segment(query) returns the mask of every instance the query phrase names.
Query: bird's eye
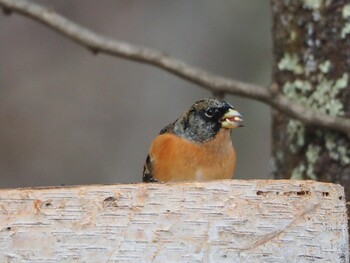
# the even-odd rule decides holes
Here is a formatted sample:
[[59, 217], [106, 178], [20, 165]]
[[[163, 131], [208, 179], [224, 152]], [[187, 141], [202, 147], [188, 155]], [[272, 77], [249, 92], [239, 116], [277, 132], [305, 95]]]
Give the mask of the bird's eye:
[[206, 110], [205, 115], [208, 117], [213, 117], [214, 113], [215, 115], [215, 110], [211, 108], [210, 108]]

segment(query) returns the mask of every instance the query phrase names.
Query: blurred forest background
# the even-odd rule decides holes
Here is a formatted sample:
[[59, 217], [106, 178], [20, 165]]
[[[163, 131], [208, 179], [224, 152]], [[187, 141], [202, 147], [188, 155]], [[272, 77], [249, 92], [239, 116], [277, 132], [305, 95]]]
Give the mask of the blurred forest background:
[[[95, 55], [38, 23], [18, 15], [9, 18], [1, 14], [0, 20], [0, 187], [15, 187], [69, 184], [118, 183], [140, 182], [143, 166], [151, 140], [167, 124], [173, 121], [195, 101], [213, 94], [154, 67], [103, 55]], [[35, 1], [55, 10], [73, 21], [101, 34], [123, 41], [160, 50], [187, 63], [220, 75], [266, 86], [269, 85], [272, 59], [270, 2], [255, 0], [187, 1], [135, 0], [121, 1], [61, 0], [57, 1]], [[270, 142], [270, 112], [268, 107], [258, 102], [226, 95], [226, 100], [235, 105], [245, 118], [245, 127], [234, 131], [232, 137], [238, 156], [235, 179], [269, 178]]]

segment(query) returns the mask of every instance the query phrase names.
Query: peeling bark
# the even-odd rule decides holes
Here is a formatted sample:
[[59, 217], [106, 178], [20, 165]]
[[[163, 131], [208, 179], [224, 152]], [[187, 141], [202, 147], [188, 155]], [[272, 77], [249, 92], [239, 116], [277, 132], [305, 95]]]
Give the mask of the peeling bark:
[[267, 262], [271, 263], [292, 262], [332, 262], [347, 263], [349, 258], [344, 189], [338, 185], [309, 181], [273, 180], [269, 181], [253, 180], [219, 180], [221, 181], [162, 184], [102, 185], [54, 188], [0, 189], [0, 262], [173, 262]]

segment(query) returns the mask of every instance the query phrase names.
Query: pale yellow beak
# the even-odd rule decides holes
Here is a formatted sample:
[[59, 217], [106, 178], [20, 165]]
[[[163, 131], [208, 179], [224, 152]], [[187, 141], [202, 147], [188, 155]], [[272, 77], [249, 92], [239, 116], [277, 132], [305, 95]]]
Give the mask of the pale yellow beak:
[[243, 117], [238, 111], [231, 109], [229, 109], [224, 115], [221, 120], [221, 125], [223, 128], [232, 129], [244, 126], [240, 123], [243, 121]]

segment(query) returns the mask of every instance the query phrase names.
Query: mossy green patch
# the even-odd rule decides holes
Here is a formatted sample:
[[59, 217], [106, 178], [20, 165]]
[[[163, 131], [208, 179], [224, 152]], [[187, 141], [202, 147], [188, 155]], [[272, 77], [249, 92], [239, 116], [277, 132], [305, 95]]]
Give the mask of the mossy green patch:
[[316, 164], [316, 160], [317, 162], [321, 150], [320, 146], [309, 144], [306, 153], [307, 164], [306, 175], [309, 179], [316, 180], [317, 178], [314, 172], [314, 165]]
[[301, 180], [303, 179], [303, 175], [305, 171], [305, 167], [304, 164], [301, 164], [299, 165], [293, 169], [290, 180]]
[[345, 20], [346, 19], [350, 17], [350, 4], [346, 4], [346, 6], [345, 4], [342, 10], [342, 16]]
[[313, 10], [318, 9], [322, 6], [324, 1], [322, 0], [304, 0], [304, 6], [308, 9]]
[[[321, 72], [317, 75], [318, 83], [315, 87], [307, 80], [303, 80], [298, 78], [292, 82], [286, 82], [283, 87], [283, 92], [291, 99], [297, 101], [307, 107], [331, 116], [344, 116], [345, 114], [343, 105], [339, 98], [339, 94], [343, 88], [348, 87], [349, 81], [349, 74], [345, 73], [337, 79], [328, 79], [326, 74], [332, 64], [327, 60], [318, 67]], [[344, 146], [339, 144], [337, 140], [337, 136], [331, 132], [324, 133], [320, 131], [315, 135], [320, 138], [324, 137], [325, 146], [329, 153], [329, 157], [336, 161], [341, 161], [342, 164], [350, 164], [350, 149], [348, 149]], [[287, 124], [287, 135], [290, 143], [289, 148], [292, 153], [296, 153], [306, 144], [305, 131], [305, 126], [299, 121], [291, 119]], [[299, 178], [301, 173], [311, 179], [316, 179], [313, 168], [319, 154], [321, 148], [313, 145], [308, 145], [305, 153], [306, 155], [306, 162], [293, 169], [292, 178]], [[300, 166], [304, 164], [304, 168], [300, 168]]]
[[350, 32], [350, 23], [346, 23], [342, 29], [341, 32], [341, 37], [342, 39], [346, 38], [346, 37]]
[[331, 66], [331, 62], [328, 60], [326, 60], [326, 61], [320, 64], [319, 66], [319, 70], [323, 73], [324, 73], [324, 74], [329, 72]]
[[298, 75], [303, 73], [303, 68], [299, 63], [299, 59], [297, 55], [296, 54], [292, 54], [286, 53], [283, 58], [282, 58], [278, 64], [278, 66], [279, 70], [284, 71], [290, 71]]

